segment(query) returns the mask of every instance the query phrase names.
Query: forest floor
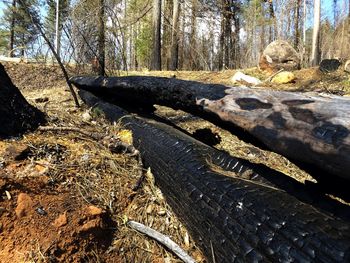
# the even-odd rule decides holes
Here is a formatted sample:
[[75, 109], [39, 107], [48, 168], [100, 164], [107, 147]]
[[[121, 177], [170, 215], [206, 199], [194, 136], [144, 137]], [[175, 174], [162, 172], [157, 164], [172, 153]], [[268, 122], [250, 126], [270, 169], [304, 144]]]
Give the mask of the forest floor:
[[[116, 154], [111, 152], [106, 145], [78, 131], [103, 134], [107, 137], [115, 137], [131, 142], [130, 134], [117, 124], [111, 125], [104, 121], [98, 112], [92, 112], [86, 107], [76, 108], [65, 84], [63, 76], [58, 67], [45, 65], [4, 63], [7, 72], [29, 102], [47, 114], [48, 126], [59, 127], [66, 127], [66, 130], [37, 131], [15, 140], [0, 141], [0, 262], [181, 262], [175, 255], [153, 240], [131, 229], [125, 223], [129, 219], [143, 223], [167, 235], [183, 248], [198, 262], [205, 262], [204, 257], [194, 243], [184, 226], [180, 223], [155, 184], [151, 171], [141, 166], [137, 157], [126, 154]], [[157, 106], [156, 114], [171, 121], [197, 138], [234, 156], [265, 165], [290, 176], [301, 182], [314, 181], [312, 177], [285, 158], [275, 153], [261, 149], [240, 139], [228, 132], [206, 121], [183, 112], [164, 107]], [[297, 79], [295, 83], [284, 85], [265, 83], [265, 88], [328, 93], [350, 96], [350, 77], [341, 71], [329, 74], [322, 74], [315, 68], [295, 72]], [[128, 75], [150, 75], [161, 76], [212, 83], [231, 85], [230, 80], [235, 71], [228, 70], [220, 72], [128, 72]], [[255, 68], [243, 71], [264, 81], [268, 76]], [[69, 69], [71, 75], [84, 74], [84, 69]], [[139, 184], [142, 173], [146, 176], [141, 186]]]

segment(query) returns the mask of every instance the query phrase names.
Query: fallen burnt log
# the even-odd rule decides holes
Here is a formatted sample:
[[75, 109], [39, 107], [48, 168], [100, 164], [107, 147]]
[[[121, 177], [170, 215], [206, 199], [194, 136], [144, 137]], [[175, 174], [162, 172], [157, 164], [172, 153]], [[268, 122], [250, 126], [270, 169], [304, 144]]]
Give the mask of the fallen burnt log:
[[252, 89], [245, 87], [229, 87], [221, 85], [209, 84], [173, 79], [154, 77], [135, 77], [104, 78], [100, 77], [75, 77], [70, 80], [79, 88], [88, 90], [110, 102], [120, 102], [138, 104], [158, 104], [172, 107], [176, 109], [181, 109], [208, 119], [219, 119], [231, 123], [244, 129], [272, 150], [289, 158], [314, 165], [334, 175], [350, 180], [350, 136], [349, 132], [350, 126], [350, 99], [334, 96], [330, 97], [278, 91]]
[[[274, 187], [267, 178], [256, 172], [253, 165], [249, 166], [245, 163], [226, 154], [214, 149], [171, 127], [155, 121], [130, 115], [119, 107], [105, 102], [88, 92], [82, 90], [78, 93], [87, 105], [101, 109], [110, 121], [119, 121], [132, 130], [135, 144], [140, 151], [145, 165], [151, 167], [157, 184], [161, 189], [171, 207], [190, 232], [198, 245], [203, 249], [208, 261], [212, 260], [212, 250], [217, 262], [285, 262], [296, 261], [309, 262], [313, 261], [324, 262], [347, 262], [350, 258], [350, 226], [348, 222], [341, 220], [300, 201], [286, 192]], [[234, 172], [235, 176], [226, 176]]]
[[12, 82], [10, 78], [7, 74], [3, 65], [0, 64], [0, 131], [0, 137], [1, 139], [13, 137], [21, 135], [25, 132], [33, 130], [41, 124], [45, 123], [45, 115], [39, 110], [33, 106], [28, 103], [19, 90]]

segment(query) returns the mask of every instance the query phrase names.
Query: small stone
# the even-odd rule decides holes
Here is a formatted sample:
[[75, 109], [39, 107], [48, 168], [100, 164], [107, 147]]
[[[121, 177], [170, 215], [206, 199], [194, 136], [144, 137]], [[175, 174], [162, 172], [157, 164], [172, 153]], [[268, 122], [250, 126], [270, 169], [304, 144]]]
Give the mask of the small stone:
[[87, 209], [87, 213], [92, 216], [95, 216], [100, 215], [104, 212], [103, 211], [102, 209], [92, 205], [90, 206], [88, 206]]
[[274, 83], [281, 84], [285, 84], [290, 83], [294, 81], [295, 81], [296, 77], [295, 76], [292, 72], [284, 71], [277, 74], [277, 75], [273, 77], [272, 82]]
[[101, 218], [99, 218], [91, 220], [86, 223], [80, 228], [80, 232], [86, 232], [93, 229], [97, 228], [101, 228], [102, 227], [102, 223]]
[[32, 208], [33, 205], [31, 197], [27, 194], [25, 193], [21, 193], [18, 195], [17, 202], [17, 206], [15, 210], [15, 212], [18, 218], [21, 218], [27, 215], [29, 215], [28, 214]]
[[91, 121], [92, 117], [89, 112], [90, 111], [85, 111], [82, 115], [83, 122], [84, 121], [88, 122]]
[[159, 210], [157, 214], [161, 216], [162, 216], [166, 215], [166, 211], [164, 209], [160, 209], [162, 210]]
[[8, 200], [12, 200], [10, 199], [12, 198], [10, 192], [6, 191], [5, 192], [6, 195]]
[[64, 213], [58, 216], [55, 220], [53, 224], [53, 226], [56, 226], [54, 227], [59, 228], [66, 225], [68, 222], [67, 216], [67, 212], [64, 212]]

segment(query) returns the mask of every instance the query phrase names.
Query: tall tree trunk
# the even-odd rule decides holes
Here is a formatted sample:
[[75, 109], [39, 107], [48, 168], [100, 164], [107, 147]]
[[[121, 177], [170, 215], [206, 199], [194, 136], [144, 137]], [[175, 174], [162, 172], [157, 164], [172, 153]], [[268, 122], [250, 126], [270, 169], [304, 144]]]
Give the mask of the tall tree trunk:
[[272, 0], [270, 1], [269, 2], [269, 12], [270, 20], [272, 21], [272, 25], [270, 25], [269, 32], [269, 43], [273, 42], [274, 38], [275, 38], [274, 35], [276, 35], [277, 30], [277, 26], [275, 16], [273, 2]]
[[105, 13], [104, 0], [99, 0], [99, 8], [98, 27], [98, 45], [99, 65], [98, 75], [103, 76], [105, 75], [105, 26], [104, 17]]
[[219, 70], [221, 70], [223, 69], [224, 61], [224, 55], [225, 29], [225, 19], [224, 12], [225, 0], [222, 0], [221, 3], [222, 4], [221, 9], [221, 24], [219, 42], [219, 51], [218, 66]]
[[318, 65], [320, 60], [320, 8], [320, 0], [314, 0], [314, 25], [313, 29], [312, 48], [311, 61], [311, 65], [314, 66]]
[[153, 40], [153, 46], [151, 62], [150, 69], [153, 70], [161, 70], [161, 11], [162, 1], [160, 0], [154, 0], [153, 3], [153, 37], [152, 42]]
[[225, 28], [224, 33], [225, 31], [224, 36], [225, 40], [224, 41], [224, 67], [226, 68], [230, 68], [230, 57], [231, 51], [232, 45], [231, 47], [232, 42], [231, 37], [232, 39], [231, 30], [231, 16], [232, 18], [231, 11], [231, 5], [230, 0], [227, 0], [225, 1], [224, 12], [225, 21], [224, 26]]
[[178, 41], [179, 21], [179, 14], [180, 4], [179, 0], [173, 0], [173, 22], [172, 29], [171, 48], [171, 57], [169, 70], [177, 70], [178, 68], [178, 54], [179, 46]]
[[161, 12], [163, 15], [164, 21], [161, 26], [162, 26], [162, 28], [161, 33], [162, 31], [161, 40], [162, 45], [161, 52], [161, 57], [166, 59], [162, 59], [162, 68], [164, 68], [169, 69], [170, 65], [171, 58], [172, 30], [172, 25], [173, 23], [171, 19], [170, 19], [173, 15], [173, 0], [163, 0], [162, 10]]
[[240, 50], [240, 21], [239, 14], [240, 8], [239, 3], [234, 3], [233, 10], [234, 29], [233, 42], [232, 51], [233, 49], [233, 57], [232, 55], [233, 63], [233, 68], [238, 68], [240, 67], [240, 63], [239, 58], [240, 58], [239, 54]]
[[198, 47], [197, 46], [197, 13], [198, 5], [197, 1], [199, 0], [192, 0], [191, 22], [190, 44], [190, 70], [196, 70], [198, 69], [197, 56], [195, 51], [196, 51]]
[[294, 46], [297, 51], [299, 49], [300, 37], [300, 29], [299, 25], [300, 13], [301, 0], [297, 0], [296, 2], [295, 19], [295, 31]]
[[10, 29], [10, 33], [9, 50], [9, 57], [13, 57], [14, 42], [15, 28], [15, 14], [16, 4], [16, 0], [13, 0], [12, 3], [12, 9], [11, 11], [12, 13]]
[[56, 0], [56, 13], [55, 30], [55, 44], [56, 52], [58, 56], [59, 58], [60, 56], [60, 10], [59, 6], [60, 4], [60, 0]]

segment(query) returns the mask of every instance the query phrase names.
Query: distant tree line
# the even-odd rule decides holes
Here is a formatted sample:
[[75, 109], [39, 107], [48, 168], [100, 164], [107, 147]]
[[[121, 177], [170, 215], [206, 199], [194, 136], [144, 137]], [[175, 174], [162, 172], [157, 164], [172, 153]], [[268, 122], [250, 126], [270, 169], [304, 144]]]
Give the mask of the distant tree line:
[[[346, 57], [350, 55], [350, 21], [349, 17], [350, 7], [349, 0], [333, 0], [333, 10], [327, 12], [334, 15], [332, 19], [320, 16], [319, 31], [312, 29], [317, 29], [314, 16], [315, 7], [320, 0], [243, 0], [239, 1], [225, 0], [65, 0], [59, 0], [59, 9], [57, 10], [57, 0], [1, 0], [6, 6], [1, 22], [0, 33], [0, 52], [9, 56], [23, 56], [44, 58], [50, 55], [47, 46], [42, 40], [38, 31], [31, 22], [21, 3], [25, 3], [37, 18], [49, 39], [54, 42], [57, 32], [61, 48], [60, 55], [64, 61], [82, 64], [98, 62], [100, 75], [105, 64], [108, 70], [139, 70], [143, 69], [160, 70], [217, 70], [247, 67], [256, 65], [263, 50], [272, 40], [283, 39], [291, 43], [301, 55], [305, 66], [310, 64], [317, 54], [317, 58]], [[317, 34], [317, 39], [312, 40], [314, 30]], [[56, 27], [56, 17], [60, 18]]]

